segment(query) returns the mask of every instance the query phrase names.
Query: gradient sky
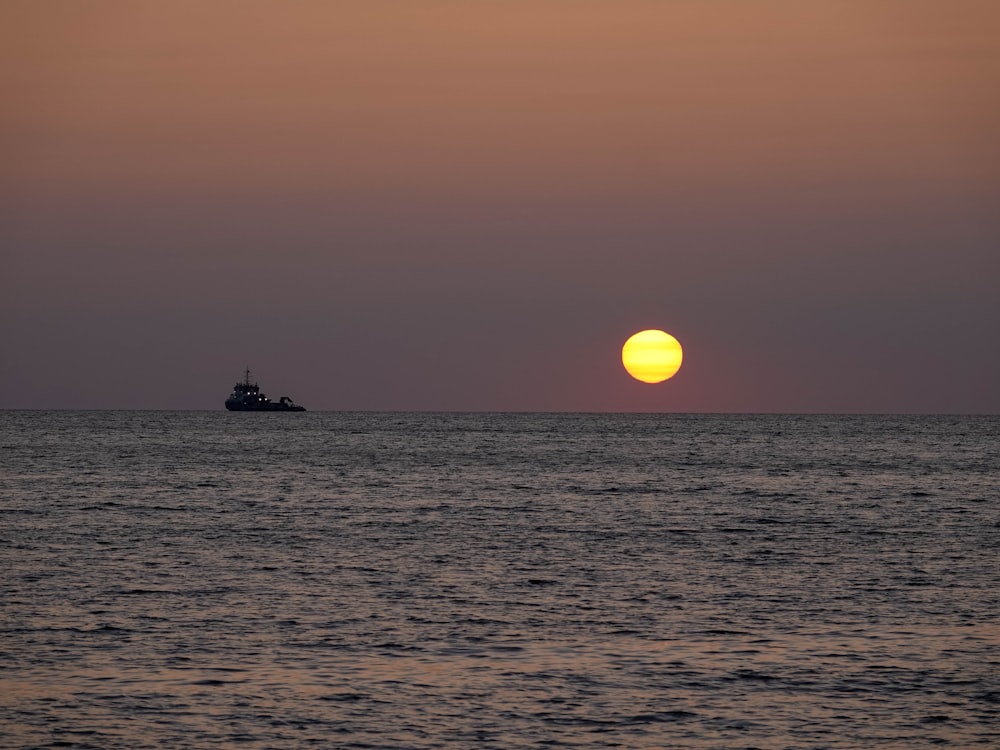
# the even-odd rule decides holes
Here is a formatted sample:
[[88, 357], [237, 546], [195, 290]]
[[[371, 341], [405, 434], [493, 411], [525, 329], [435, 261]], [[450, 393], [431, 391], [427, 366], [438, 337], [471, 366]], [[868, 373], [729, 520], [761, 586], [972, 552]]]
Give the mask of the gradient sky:
[[[291, 395], [311, 409], [789, 412], [1000, 412], [1000, 5], [994, 0], [370, 0], [353, 2], [3, 0], [0, 11], [0, 408], [218, 408], [247, 364], [270, 396]], [[632, 380], [620, 366], [620, 346], [631, 333], [650, 326], [668, 330], [685, 348], [684, 366], [674, 379], [652, 387]]]

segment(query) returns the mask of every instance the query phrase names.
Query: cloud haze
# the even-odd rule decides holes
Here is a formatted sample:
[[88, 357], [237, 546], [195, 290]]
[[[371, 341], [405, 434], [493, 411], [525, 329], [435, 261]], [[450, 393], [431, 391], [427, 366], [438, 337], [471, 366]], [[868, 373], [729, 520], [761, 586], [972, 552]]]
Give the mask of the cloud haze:
[[[600, 1], [422, 2], [97, 2], [11, 2], [0, 7], [0, 197], [0, 335], [0, 406], [7, 408], [218, 408], [246, 364], [273, 397], [286, 392], [313, 409], [999, 412], [1000, 216], [1000, 12], [993, 2]], [[617, 352], [631, 332], [663, 327], [685, 345], [684, 368], [659, 387], [635, 383], [622, 371]]]

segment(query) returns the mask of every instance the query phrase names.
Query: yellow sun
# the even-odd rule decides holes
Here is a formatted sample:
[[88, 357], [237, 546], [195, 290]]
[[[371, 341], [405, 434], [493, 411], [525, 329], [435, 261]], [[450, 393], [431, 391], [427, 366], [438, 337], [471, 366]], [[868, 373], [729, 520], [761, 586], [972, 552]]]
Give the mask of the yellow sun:
[[626, 370], [633, 378], [646, 383], [659, 383], [674, 376], [681, 366], [683, 355], [682, 348], [677, 339], [661, 330], [645, 330], [632, 335], [625, 343], [622, 349], [622, 362]]

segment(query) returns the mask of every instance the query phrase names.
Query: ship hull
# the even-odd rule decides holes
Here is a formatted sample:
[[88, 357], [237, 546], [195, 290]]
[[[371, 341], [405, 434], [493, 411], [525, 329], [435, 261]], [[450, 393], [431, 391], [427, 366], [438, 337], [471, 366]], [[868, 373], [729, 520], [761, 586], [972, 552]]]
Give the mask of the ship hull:
[[276, 402], [261, 404], [256, 403], [250, 404], [245, 404], [226, 400], [225, 408], [230, 411], [278, 412], [301, 412], [306, 411], [305, 407], [294, 405], [289, 405]]

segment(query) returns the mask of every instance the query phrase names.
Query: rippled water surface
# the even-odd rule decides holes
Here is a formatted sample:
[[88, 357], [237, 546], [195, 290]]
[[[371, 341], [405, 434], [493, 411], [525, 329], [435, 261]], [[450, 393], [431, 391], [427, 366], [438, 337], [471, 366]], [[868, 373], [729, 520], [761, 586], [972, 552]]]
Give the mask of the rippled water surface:
[[161, 413], [157, 412], [0, 412], [0, 744], [7, 747], [507, 748], [549, 746], [651, 748], [1000, 747], [1000, 419], [994, 417], [914, 417]]

